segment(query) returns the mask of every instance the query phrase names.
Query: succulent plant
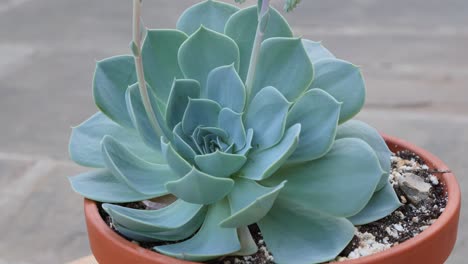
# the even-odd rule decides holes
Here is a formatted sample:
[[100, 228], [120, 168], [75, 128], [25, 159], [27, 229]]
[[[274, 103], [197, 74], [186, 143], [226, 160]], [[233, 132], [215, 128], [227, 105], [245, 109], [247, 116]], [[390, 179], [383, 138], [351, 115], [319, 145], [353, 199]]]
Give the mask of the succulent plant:
[[[365, 89], [360, 69], [351, 63], [336, 58], [318, 42], [294, 37], [285, 19], [264, 0], [259, 5], [241, 9], [229, 4], [208, 0], [190, 7], [179, 19], [176, 30], [140, 30], [139, 1], [134, 0], [134, 39], [131, 45], [133, 55], [116, 56], [97, 62], [93, 85], [94, 99], [100, 111], [73, 130], [70, 142], [70, 157], [79, 164], [98, 169], [69, 178], [73, 189], [84, 197], [101, 202], [117, 230], [126, 237], [140, 241], [170, 241], [167, 245], [156, 246], [154, 250], [173, 257], [195, 261], [204, 261], [227, 255], [250, 255], [258, 250], [247, 226], [258, 224], [268, 248], [278, 263], [317, 263], [334, 259], [352, 239], [356, 225], [372, 222], [389, 214], [400, 205], [387, 176], [390, 168], [390, 151], [376, 130], [362, 122], [351, 120], [364, 105]], [[128, 208], [117, 204], [152, 199], [172, 194], [178, 200], [159, 210], [141, 210]]]

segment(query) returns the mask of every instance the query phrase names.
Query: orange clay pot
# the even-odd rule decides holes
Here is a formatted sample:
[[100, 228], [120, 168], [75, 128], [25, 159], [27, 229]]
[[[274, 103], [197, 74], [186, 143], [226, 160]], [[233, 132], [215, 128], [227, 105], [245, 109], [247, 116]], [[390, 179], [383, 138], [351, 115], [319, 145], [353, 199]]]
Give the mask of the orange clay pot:
[[[443, 213], [434, 224], [417, 236], [387, 250], [373, 255], [353, 260], [345, 261], [339, 263], [348, 264], [415, 264], [419, 263], [430, 264], [442, 264], [448, 258], [456, 241], [461, 201], [460, 189], [453, 173], [449, 172], [444, 172], [437, 175], [439, 179], [444, 185], [448, 194], [448, 203]], [[90, 200], [85, 199], [84, 206], [85, 214], [91, 249], [95, 257], [100, 264], [183, 264], [196, 263], [176, 259], [145, 249], [124, 239], [108, 227], [99, 214], [96, 203]], [[409, 150], [415, 153], [423, 159], [431, 169], [442, 171], [449, 171], [448, 167], [439, 159], [425, 150], [394, 137], [383, 135], [391, 151]]]

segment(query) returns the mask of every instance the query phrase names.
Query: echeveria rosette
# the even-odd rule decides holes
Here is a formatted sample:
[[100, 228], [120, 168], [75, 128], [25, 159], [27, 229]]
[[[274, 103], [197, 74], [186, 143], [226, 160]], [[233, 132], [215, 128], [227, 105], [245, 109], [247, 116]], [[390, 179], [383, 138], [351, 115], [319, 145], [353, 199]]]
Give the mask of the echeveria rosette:
[[[387, 179], [390, 168], [390, 152], [376, 130], [361, 122], [350, 120], [363, 106], [365, 94], [361, 73], [356, 66], [336, 58], [319, 43], [294, 37], [286, 21], [276, 10], [272, 9], [260, 52], [256, 75], [249, 95], [245, 86], [257, 20], [257, 8], [252, 7], [241, 10], [234, 6], [214, 1], [206, 1], [189, 8], [178, 21], [176, 30], [148, 30], [143, 46], [142, 55], [151, 106], [162, 131], [155, 132], [145, 111], [136, 80], [135, 65], [131, 56], [117, 56], [98, 62], [94, 80], [94, 96], [99, 112], [73, 130], [70, 143], [70, 155], [78, 163], [98, 170], [70, 178], [73, 189], [85, 197], [101, 202], [119, 232], [130, 238], [142, 241], [174, 241], [174, 243], [153, 248], [163, 254], [193, 261], [204, 261], [226, 255], [250, 255], [258, 250], [246, 226], [257, 223], [277, 263], [317, 263], [333, 259], [353, 238], [355, 224], [364, 224], [384, 217], [400, 205]], [[115, 204], [158, 198], [170, 194], [179, 199], [161, 210], [140, 210], [123, 207]]]

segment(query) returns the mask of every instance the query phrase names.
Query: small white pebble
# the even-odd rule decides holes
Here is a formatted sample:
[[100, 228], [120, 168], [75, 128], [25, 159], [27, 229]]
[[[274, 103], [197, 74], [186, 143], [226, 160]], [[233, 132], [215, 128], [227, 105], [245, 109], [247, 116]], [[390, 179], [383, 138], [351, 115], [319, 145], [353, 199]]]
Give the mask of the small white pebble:
[[438, 219], [431, 219], [429, 222], [431, 225], [435, 223], [437, 220]]
[[257, 242], [259, 242], [259, 244], [264, 244], [264, 240], [261, 239]]
[[395, 238], [399, 238], [398, 232], [395, 232], [397, 231], [391, 229], [390, 227], [386, 227], [385, 231], [391, 236]]
[[402, 195], [401, 197], [400, 195], [400, 199], [403, 204], [406, 204], [407, 202], [407, 201], [406, 197]]
[[439, 181], [437, 177], [433, 175], [430, 175], [429, 178], [430, 182], [431, 180], [432, 185], [438, 185], [439, 183]]
[[412, 222], [417, 223], [419, 223], [419, 217], [415, 216], [417, 217], [413, 217], [412, 220]]
[[405, 230], [404, 229], [402, 225], [400, 224], [394, 224], [393, 226], [395, 230], [396, 228], [396, 230], [401, 232]]
[[359, 254], [357, 252], [353, 251], [348, 255], [348, 258], [353, 259], [355, 259], [359, 257]]
[[400, 219], [404, 220], [402, 219], [406, 219], [405, 218], [404, 214], [400, 211], [395, 211], [395, 215], [397, 215]]
[[267, 261], [268, 260], [272, 262], [274, 261], [274, 257], [270, 255], [267, 257]]
[[427, 229], [429, 226], [422, 226], [418, 229], [422, 231], [423, 231]]
[[443, 212], [444, 212], [445, 208], [442, 208], [438, 211]]
[[420, 167], [424, 170], [428, 170], [430, 168], [425, 164]]

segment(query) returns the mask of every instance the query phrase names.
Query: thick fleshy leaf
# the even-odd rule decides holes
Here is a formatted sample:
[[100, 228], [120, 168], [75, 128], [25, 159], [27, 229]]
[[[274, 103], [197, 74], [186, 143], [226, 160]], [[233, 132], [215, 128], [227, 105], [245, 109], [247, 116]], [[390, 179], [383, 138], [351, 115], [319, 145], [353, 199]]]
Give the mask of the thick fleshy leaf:
[[197, 81], [188, 79], [182, 79], [180, 80], [174, 80], [167, 105], [166, 112], [166, 121], [169, 129], [173, 129], [182, 119], [190, 98], [194, 99], [199, 98], [200, 94], [200, 85]]
[[[226, 24], [225, 30], [225, 34], [232, 38], [238, 45], [240, 52], [240, 61], [239, 74], [242, 80], [246, 81], [246, 78], [249, 66], [252, 50], [258, 23], [258, 15], [256, 6], [252, 6], [241, 10], [232, 15]], [[293, 37], [293, 34], [288, 24], [278, 11], [273, 8], [270, 8], [268, 23], [263, 39], [265, 40], [274, 37]]]
[[185, 260], [196, 261], [204, 261], [218, 257], [231, 254], [240, 250], [242, 248], [235, 228], [223, 228], [218, 225], [221, 220], [229, 216], [230, 212], [229, 205], [226, 199], [224, 199], [209, 207], [205, 220], [205, 221], [199, 231], [191, 238], [180, 243], [168, 245], [158, 246], [153, 249], [159, 252], [174, 257]]
[[240, 250], [232, 254], [232, 255], [241, 256], [249, 256], [255, 254], [258, 250], [258, 248], [255, 241], [250, 232], [249, 228], [246, 226], [242, 227], [237, 228], [237, 232], [241, 246]]
[[95, 201], [113, 203], [124, 203], [144, 200], [154, 198], [150, 195], [145, 195], [135, 191], [123, 182], [114, 177], [110, 171], [100, 169], [102, 170], [97, 170], [70, 177], [69, 178], [72, 187], [74, 191], [87, 198]]
[[245, 125], [248, 129], [252, 128], [255, 132], [253, 136], [253, 146], [259, 150], [268, 148], [274, 145], [280, 141], [284, 133], [287, 114], [290, 104], [284, 96], [276, 89], [272, 87], [265, 87], [254, 97], [246, 113]]
[[245, 103], [245, 97], [246, 97], [244, 84], [238, 75], [234, 66], [232, 65], [217, 67], [219, 68], [214, 69], [209, 73], [207, 81], [206, 90], [202, 95], [207, 98], [217, 102], [223, 107], [229, 108], [236, 112], [240, 113], [243, 112]]
[[241, 150], [236, 152], [238, 154], [243, 155], [247, 155], [247, 154], [252, 148], [252, 143], [254, 132], [254, 130], [250, 128], [250, 129], [247, 130], [246, 135], [246, 140], [244, 146]]
[[203, 222], [203, 217], [193, 219], [195, 220], [185, 227], [173, 230], [160, 232], [147, 232], [137, 231], [118, 224], [114, 223], [116, 230], [124, 236], [133, 240], [143, 242], [168, 241], [177, 242], [188, 238], [191, 236], [199, 229]]
[[150, 163], [143, 160], [136, 156], [110, 136], [105, 136], [102, 142], [102, 152], [106, 166], [113, 175], [121, 181], [126, 183], [131, 188], [136, 191], [146, 195], [150, 195], [156, 197], [168, 194], [168, 192], [165, 188], [165, 184], [178, 178], [176, 174], [170, 169], [168, 165], [156, 164]]
[[383, 218], [387, 216], [401, 206], [401, 204], [391, 184], [387, 182], [385, 186], [380, 190], [374, 193], [373, 197], [371, 199], [364, 209], [357, 214], [348, 218], [354, 225], [361, 225], [373, 222]]
[[313, 79], [314, 71], [312, 64], [303, 46], [300, 38], [271, 38], [266, 40], [262, 43], [259, 58], [257, 69], [251, 95], [254, 96], [263, 88], [267, 86], [272, 86], [279, 90], [289, 101], [293, 101], [299, 97], [310, 85]]
[[239, 171], [239, 176], [245, 178], [253, 180], [262, 180], [269, 177], [285, 163], [294, 152], [298, 144], [301, 127], [299, 123], [289, 128], [282, 139], [278, 144], [271, 148], [259, 151], [253, 151], [249, 154], [247, 164]]
[[205, 206], [187, 203], [181, 200], [178, 200], [164, 208], [156, 210], [144, 210], [134, 209], [112, 204], [103, 204], [103, 209], [111, 216], [113, 224], [116, 226], [118, 231], [123, 232], [127, 236], [134, 239], [142, 238], [145, 241], [153, 241], [157, 240], [174, 241], [185, 239], [195, 233], [203, 222], [207, 209]]
[[181, 123], [180, 123], [175, 126], [173, 133], [174, 131], [173, 143], [178, 153], [186, 160], [192, 163], [194, 162], [194, 159], [196, 155], [195, 149], [192, 145], [191, 139], [189, 138], [183, 133]]
[[237, 7], [229, 4], [217, 1], [208, 0], [194, 5], [186, 10], [180, 17], [178, 21], [176, 26], [179, 30], [183, 31], [189, 35], [195, 32], [202, 25], [212, 30], [222, 33], [224, 32], [224, 28], [227, 21], [231, 15], [239, 10]]
[[371, 147], [366, 143], [360, 139], [348, 138], [335, 141], [333, 148], [323, 157], [319, 159], [280, 169], [279, 171], [262, 183], [271, 186], [275, 186], [284, 180], [288, 180], [288, 183], [280, 194], [281, 199], [287, 201], [291, 207], [300, 210], [314, 212], [316, 211], [339, 217], [348, 217], [354, 215], [363, 209], [372, 196], [383, 172], [380, 167], [377, 157]]
[[334, 59], [323, 59], [314, 63], [315, 77], [309, 89], [318, 88], [324, 90], [334, 97], [338, 101], [343, 103], [341, 110], [339, 123], [342, 123], [350, 119], [358, 113], [363, 107], [365, 99], [365, 85], [359, 68], [351, 63], [342, 60]]
[[334, 142], [340, 113], [341, 103], [337, 102], [332, 96], [320, 89], [313, 89], [308, 91], [298, 99], [289, 112], [287, 119], [286, 128], [298, 123], [301, 124], [300, 143], [293, 154], [289, 159], [290, 162], [298, 162], [307, 161], [319, 158], [326, 154], [331, 148]]
[[126, 99], [128, 111], [132, 119], [134, 125], [141, 137], [144, 142], [148, 145], [157, 150], [160, 150], [160, 137], [164, 135], [170, 138], [172, 137], [172, 133], [167, 126], [164, 119], [158, 106], [157, 100], [153, 95], [150, 88], [148, 91], [148, 95], [150, 99], [151, 106], [159, 125], [161, 129], [161, 134], [157, 133], [151, 124], [150, 119], [149, 119], [142, 100], [138, 84], [134, 84], [128, 88], [126, 95]]
[[242, 114], [233, 111], [227, 108], [223, 108], [219, 113], [218, 122], [218, 126], [222, 129], [228, 133], [228, 144], [235, 144], [235, 152], [243, 148], [245, 144], [246, 140], [246, 134], [242, 119]]
[[178, 57], [179, 64], [183, 73], [186, 78], [193, 79], [199, 81], [203, 91], [205, 89], [208, 75], [213, 69], [220, 66], [234, 64], [235, 69], [238, 70], [239, 60], [239, 51], [235, 41], [224, 35], [203, 27], [198, 30], [183, 43], [179, 50]]
[[305, 264], [326, 262], [333, 259], [344, 249], [354, 236], [355, 229], [351, 222], [344, 218], [337, 218], [323, 214], [318, 212], [314, 213], [298, 210], [290, 206], [286, 203], [276, 203], [267, 215], [263, 218], [258, 223], [266, 244], [269, 250], [274, 255], [275, 263], [282, 264]]
[[253, 181], [245, 179], [237, 179], [233, 191], [228, 196], [231, 209], [231, 215], [220, 223], [220, 226], [228, 228], [247, 226], [257, 222], [266, 215], [273, 205], [279, 193], [286, 183], [286, 180], [275, 187], [265, 187]]
[[239, 170], [245, 163], [247, 159], [244, 155], [232, 154], [217, 151], [212, 153], [203, 155], [199, 155], [195, 157], [195, 162], [198, 167], [204, 172], [217, 177], [228, 177]]
[[103, 204], [102, 207], [112, 218], [114, 223], [127, 227], [135, 231], [150, 232], [156, 232], [167, 231], [181, 228], [197, 217], [204, 217], [206, 206], [188, 203], [182, 200], [178, 200], [173, 203], [163, 208], [156, 210], [147, 210], [135, 209], [112, 204]]
[[173, 171], [177, 174], [182, 177], [188, 173], [192, 170], [192, 165], [191, 165], [177, 152], [175, 150], [170, 142], [163, 138], [161, 138], [161, 150], [164, 157], [167, 163]]
[[335, 56], [319, 42], [317, 42], [305, 39], [301, 39], [307, 54], [312, 63], [314, 63], [318, 61], [318, 60], [330, 58], [335, 58]]
[[215, 177], [199, 171], [194, 167], [186, 176], [176, 181], [168, 182], [166, 185], [166, 189], [175, 196], [190, 203], [203, 204], [211, 204], [220, 200], [228, 194], [232, 189], [234, 185], [234, 181], [230, 179]]
[[182, 78], [183, 76], [179, 66], [177, 57], [179, 48], [181, 45], [188, 37], [185, 33], [177, 30], [148, 30], [142, 48], [142, 59], [144, 67], [145, 79], [154, 90], [154, 94], [163, 102], [166, 103], [168, 99], [173, 81], [176, 78]]
[[189, 99], [189, 101], [186, 110], [182, 119], [182, 128], [186, 135], [191, 135], [196, 127], [202, 126], [209, 127], [217, 127], [218, 121], [218, 116], [221, 109], [218, 103], [211, 100], [205, 99]]
[[379, 160], [381, 168], [386, 172], [382, 177], [378, 185], [377, 190], [381, 189], [387, 184], [389, 175], [391, 168], [391, 152], [382, 137], [376, 129], [361, 121], [355, 120], [351, 120], [339, 126], [337, 132], [336, 139], [347, 138], [358, 138], [363, 140], [372, 147], [376, 154]]
[[121, 143], [132, 151], [139, 154], [141, 158], [147, 161], [155, 163], [163, 163], [164, 160], [160, 152], [146, 146], [141, 140], [136, 131], [122, 127], [108, 118], [100, 112], [98, 112], [78, 126], [73, 128], [69, 145], [69, 152], [72, 160], [81, 165], [89, 167], [103, 168], [105, 166], [101, 151], [101, 141], [105, 135], [109, 135], [115, 138]]
[[126, 55], [108, 58], [97, 62], [93, 83], [93, 94], [96, 105], [102, 112], [112, 120], [121, 125], [127, 127], [133, 127], [133, 125], [126, 107], [125, 98], [125, 93], [128, 87], [136, 82], [136, 71], [133, 57]]

